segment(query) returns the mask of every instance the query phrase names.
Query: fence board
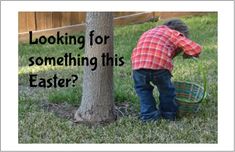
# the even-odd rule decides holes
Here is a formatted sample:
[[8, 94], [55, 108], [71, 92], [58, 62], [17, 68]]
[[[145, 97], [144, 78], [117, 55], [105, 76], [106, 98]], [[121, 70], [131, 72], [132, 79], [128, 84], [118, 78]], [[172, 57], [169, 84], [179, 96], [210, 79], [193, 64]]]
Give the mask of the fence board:
[[52, 28], [62, 27], [60, 26], [62, 26], [61, 22], [62, 23], [61, 19], [62, 21], [62, 13], [60, 12], [53, 12], [52, 15]]
[[62, 24], [60, 25], [65, 26], [71, 25], [71, 12], [66, 12], [62, 13]]
[[82, 12], [78, 13], [79, 18], [79, 22], [80, 24], [85, 23], [86, 13], [87, 12]]
[[26, 12], [28, 13], [23, 12], [19, 12], [18, 17], [19, 17], [19, 21], [17, 22], [19, 22], [19, 26], [18, 28], [19, 32], [20, 32], [28, 31], [33, 30], [31, 31], [36, 30], [35, 21], [35, 13], [33, 12]]
[[72, 12], [71, 15], [71, 22], [70, 20], [71, 25], [80, 24], [81, 22], [79, 17], [79, 13], [80, 13], [82, 12], [77, 13], [79, 12]]
[[18, 14], [18, 19], [19, 25], [18, 29], [19, 33], [26, 31], [27, 31], [27, 25], [26, 24], [27, 20], [27, 16], [26, 18], [27, 13], [21, 12]]
[[53, 27], [52, 24], [52, 12], [36, 12], [36, 30], [38, 30], [49, 29]]
[[32, 30], [32, 31], [36, 29], [35, 20], [35, 13], [33, 12], [31, 12], [27, 14], [27, 24], [28, 30], [27, 28], [28, 31]]

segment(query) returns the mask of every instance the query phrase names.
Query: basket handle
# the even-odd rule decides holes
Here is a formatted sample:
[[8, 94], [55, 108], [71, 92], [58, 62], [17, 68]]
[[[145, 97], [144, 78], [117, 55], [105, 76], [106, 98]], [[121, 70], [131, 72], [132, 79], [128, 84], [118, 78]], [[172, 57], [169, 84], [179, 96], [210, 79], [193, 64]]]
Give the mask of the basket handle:
[[198, 69], [201, 75], [202, 75], [203, 81], [203, 86], [204, 90], [202, 98], [197, 102], [200, 103], [205, 99], [206, 95], [207, 83], [206, 72], [204, 68], [203, 67], [202, 62], [199, 61], [198, 58], [194, 57], [191, 58], [198, 63]]

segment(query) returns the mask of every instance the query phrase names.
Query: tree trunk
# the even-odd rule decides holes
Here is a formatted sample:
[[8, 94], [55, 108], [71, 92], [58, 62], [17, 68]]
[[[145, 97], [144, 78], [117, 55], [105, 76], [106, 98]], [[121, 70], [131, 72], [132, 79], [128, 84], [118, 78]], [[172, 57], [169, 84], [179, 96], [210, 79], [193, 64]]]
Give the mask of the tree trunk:
[[[86, 16], [86, 35], [85, 54], [90, 60], [93, 56], [97, 58], [97, 67], [94, 71], [90, 70], [95, 67], [90, 65], [88, 66], [84, 66], [83, 87], [82, 99], [81, 104], [76, 113], [75, 118], [77, 122], [83, 122], [91, 124], [98, 123], [104, 123], [114, 121], [116, 117], [114, 109], [113, 86], [113, 65], [105, 66], [102, 65], [102, 60], [101, 55], [104, 53], [109, 53], [109, 56], [113, 57], [113, 18], [112, 13], [102, 12], [88, 12]], [[104, 35], [111, 36], [107, 40], [107, 44], [95, 44], [94, 39], [99, 35], [104, 37]], [[92, 47], [90, 44], [90, 31], [94, 30], [93, 43]]]

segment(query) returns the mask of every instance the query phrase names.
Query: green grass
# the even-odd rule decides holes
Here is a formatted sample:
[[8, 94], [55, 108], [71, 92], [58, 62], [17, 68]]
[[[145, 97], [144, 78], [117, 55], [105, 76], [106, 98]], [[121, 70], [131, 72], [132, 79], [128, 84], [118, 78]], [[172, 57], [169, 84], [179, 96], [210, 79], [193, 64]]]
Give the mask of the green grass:
[[[60, 117], [54, 113], [46, 110], [41, 106], [45, 103], [60, 104], [66, 103], [73, 106], [79, 106], [81, 98], [82, 88], [82, 79], [83, 71], [82, 67], [64, 67], [36, 66], [28, 67], [28, 58], [31, 56], [60, 56], [67, 52], [76, 54], [85, 52], [80, 50], [76, 46], [54, 45], [39, 45], [31, 46], [28, 44], [19, 44], [19, 143], [217, 143], [217, 14], [207, 14], [209, 15], [184, 18], [183, 19], [190, 27], [190, 38], [203, 46], [203, 51], [200, 57], [200, 61], [206, 70], [208, 87], [206, 100], [202, 104], [198, 114], [186, 116], [174, 122], [163, 120], [153, 123], [142, 124], [135, 115], [131, 115], [122, 117], [115, 122], [104, 126], [88, 126], [80, 124], [73, 124], [70, 120]], [[147, 30], [163, 22], [159, 22], [149, 22], [141, 24], [121, 27], [116, 27], [114, 33], [114, 45], [115, 53], [124, 57], [125, 65], [121, 67], [114, 67], [115, 103], [117, 104], [128, 103], [133, 106], [135, 112], [139, 110], [139, 101], [133, 87], [133, 81], [131, 75], [130, 57], [140, 35]], [[48, 78], [52, 76], [56, 73], [59, 76], [65, 78], [77, 73], [79, 77], [76, 83], [76, 87], [43, 89], [41, 88], [29, 88], [28, 76], [32, 73], [35, 73], [42, 77]], [[202, 85], [203, 82], [196, 62], [189, 60], [183, 60], [180, 56], [174, 59], [174, 63], [173, 80], [192, 81]], [[157, 91], [154, 92], [157, 99]]]

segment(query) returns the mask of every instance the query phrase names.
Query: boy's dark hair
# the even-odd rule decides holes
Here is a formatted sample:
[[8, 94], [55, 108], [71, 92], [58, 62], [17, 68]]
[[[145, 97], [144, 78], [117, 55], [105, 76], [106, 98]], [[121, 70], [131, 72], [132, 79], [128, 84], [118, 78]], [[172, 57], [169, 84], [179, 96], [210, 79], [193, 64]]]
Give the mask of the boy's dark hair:
[[188, 38], [189, 34], [189, 30], [188, 27], [182, 20], [178, 19], [171, 19], [167, 21], [162, 25], [165, 25], [174, 30], [178, 31], [183, 34], [184, 34], [184, 36]]

